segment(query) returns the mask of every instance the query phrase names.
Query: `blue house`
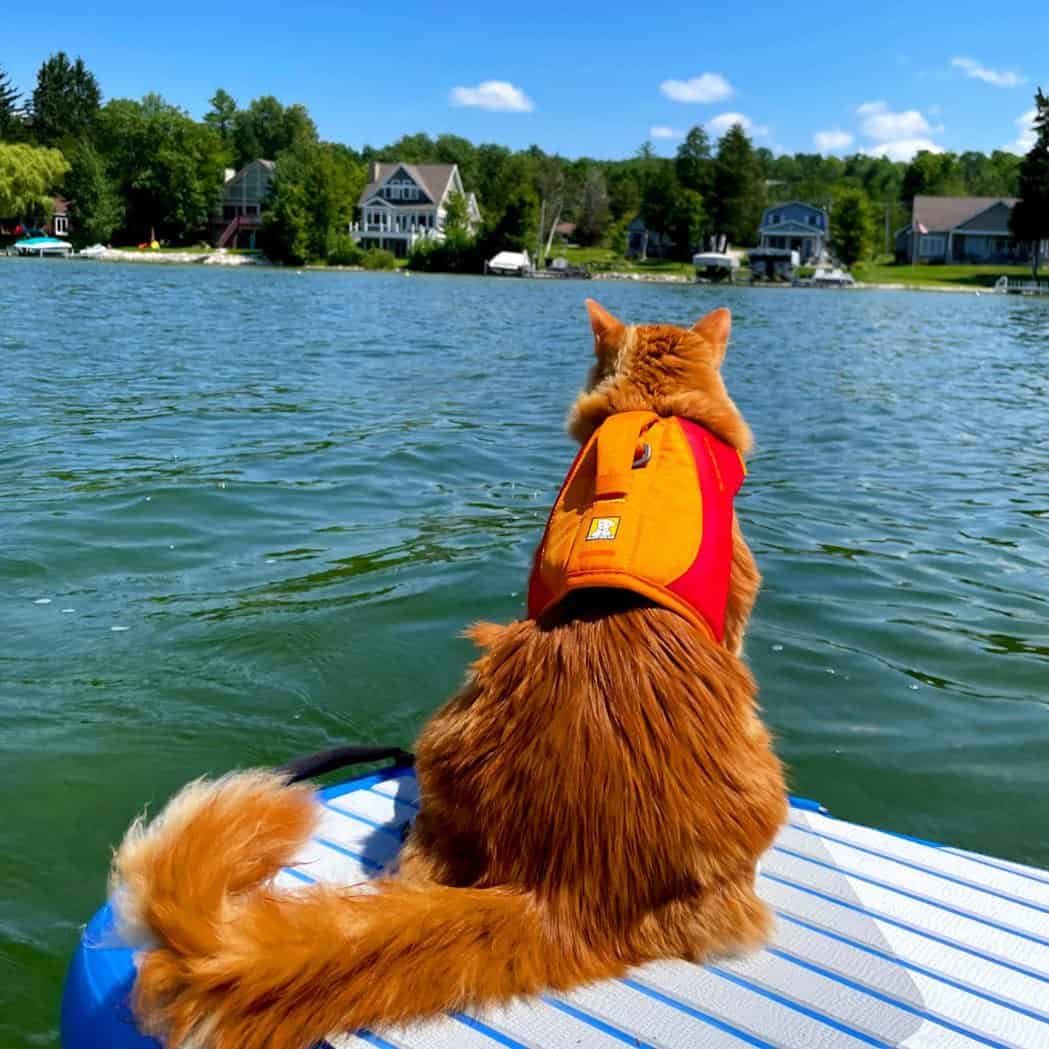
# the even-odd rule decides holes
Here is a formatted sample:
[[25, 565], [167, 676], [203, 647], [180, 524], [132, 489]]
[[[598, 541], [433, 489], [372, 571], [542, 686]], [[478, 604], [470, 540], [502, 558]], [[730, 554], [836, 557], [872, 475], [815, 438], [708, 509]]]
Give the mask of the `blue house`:
[[759, 229], [759, 248], [798, 252], [802, 264], [818, 260], [828, 252], [829, 230], [829, 218], [826, 210], [800, 201], [791, 201], [767, 207], [763, 213]]

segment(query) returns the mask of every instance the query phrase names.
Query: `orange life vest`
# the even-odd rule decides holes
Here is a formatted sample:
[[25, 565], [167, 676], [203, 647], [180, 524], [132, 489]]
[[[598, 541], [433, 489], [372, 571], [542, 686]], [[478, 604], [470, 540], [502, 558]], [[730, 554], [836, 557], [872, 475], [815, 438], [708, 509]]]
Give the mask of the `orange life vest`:
[[632, 590], [682, 615], [717, 642], [722, 641], [732, 555], [733, 499], [746, 474], [739, 452], [699, 425], [678, 417], [664, 418], [648, 411], [612, 414], [578, 453], [552, 510], [533, 564], [528, 596], [528, 615], [535, 619], [559, 603], [572, 590], [605, 586]]

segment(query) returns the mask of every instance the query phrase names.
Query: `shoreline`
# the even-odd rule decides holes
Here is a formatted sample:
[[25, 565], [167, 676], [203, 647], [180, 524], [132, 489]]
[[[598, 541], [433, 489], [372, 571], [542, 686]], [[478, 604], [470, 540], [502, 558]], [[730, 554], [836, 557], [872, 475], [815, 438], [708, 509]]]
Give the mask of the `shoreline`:
[[[300, 266], [285, 266], [271, 261], [263, 255], [233, 254], [224, 249], [160, 251], [108, 248], [99, 255], [78, 258], [74, 255], [70, 261], [165, 265], [200, 265], [226, 267], [257, 267], [316, 272], [349, 273], [400, 273], [407, 276], [484, 276], [480, 274], [431, 273], [398, 267], [390, 270], [368, 270], [361, 266], [308, 264]], [[716, 287], [806, 291], [819, 290], [844, 291], [895, 291], [964, 294], [979, 296], [994, 294], [992, 287], [973, 288], [941, 283], [870, 282], [858, 281], [850, 288], [800, 288], [784, 283], [727, 283], [706, 286]], [[622, 271], [606, 271], [592, 274], [590, 279], [597, 281], [614, 281], [653, 284], [694, 285], [699, 283], [693, 277], [683, 274], [653, 274]]]

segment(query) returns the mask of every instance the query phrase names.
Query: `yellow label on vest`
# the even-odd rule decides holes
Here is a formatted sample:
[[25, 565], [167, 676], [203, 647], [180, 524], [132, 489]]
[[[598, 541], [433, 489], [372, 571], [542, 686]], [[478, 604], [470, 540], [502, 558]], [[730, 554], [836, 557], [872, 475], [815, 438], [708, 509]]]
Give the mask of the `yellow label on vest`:
[[592, 519], [585, 541], [602, 540], [614, 540], [618, 532], [621, 517], [596, 517]]

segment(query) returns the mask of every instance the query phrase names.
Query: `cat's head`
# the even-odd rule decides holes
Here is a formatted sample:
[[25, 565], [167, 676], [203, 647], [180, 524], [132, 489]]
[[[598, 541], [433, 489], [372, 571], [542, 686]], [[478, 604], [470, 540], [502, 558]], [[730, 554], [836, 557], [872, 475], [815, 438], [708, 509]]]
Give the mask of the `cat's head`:
[[593, 300], [586, 301], [594, 338], [595, 361], [586, 384], [569, 413], [569, 431], [583, 443], [608, 416], [621, 411], [648, 410], [663, 416], [685, 417], [705, 427], [741, 452], [746, 452], [752, 444], [751, 432], [726, 390], [720, 372], [731, 329], [731, 313], [722, 307], [709, 313], [688, 330], [670, 325], [625, 325]]

